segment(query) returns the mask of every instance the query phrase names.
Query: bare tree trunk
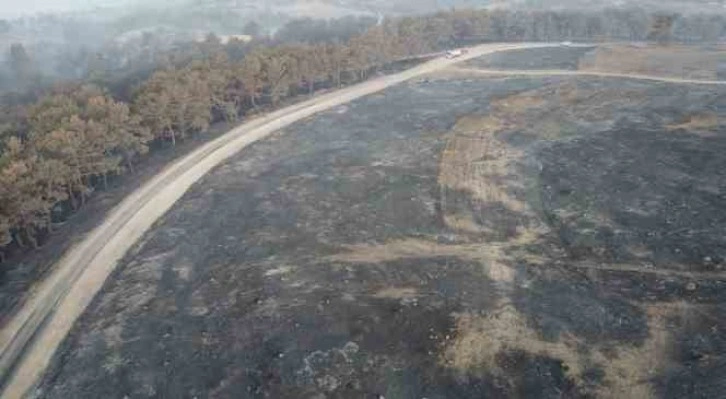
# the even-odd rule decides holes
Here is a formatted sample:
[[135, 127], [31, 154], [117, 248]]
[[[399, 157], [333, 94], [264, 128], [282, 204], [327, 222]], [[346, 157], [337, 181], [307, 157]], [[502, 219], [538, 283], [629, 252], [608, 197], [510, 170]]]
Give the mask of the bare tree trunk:
[[17, 232], [11, 233], [15, 241], [20, 248], [26, 248], [26, 245], [20, 233], [21, 232], [15, 231]]
[[85, 206], [86, 200], [86, 190], [88, 186], [89, 185], [86, 185], [83, 178], [81, 178], [80, 183], [81, 190], [80, 191], [80, 196], [81, 202], [80, 206], [81, 208]]
[[30, 243], [32, 248], [35, 249], [39, 248], [38, 242], [34, 234], [34, 230], [31, 226], [25, 229], [25, 231], [26, 237]]
[[78, 206], [76, 197], [75, 197], [73, 192], [72, 185], [69, 184], [68, 187], [68, 193], [71, 206], [74, 211], [76, 211], [78, 210]]
[[135, 173], [135, 168], [134, 170], [133, 164], [130, 157], [126, 157], [126, 163], [127, 167], [131, 173]]

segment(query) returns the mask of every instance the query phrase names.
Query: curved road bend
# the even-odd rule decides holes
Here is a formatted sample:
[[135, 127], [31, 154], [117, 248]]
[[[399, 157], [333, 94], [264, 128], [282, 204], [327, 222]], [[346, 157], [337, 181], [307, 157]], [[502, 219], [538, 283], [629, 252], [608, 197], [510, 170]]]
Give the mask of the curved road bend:
[[560, 44], [520, 44], [485, 44], [470, 48], [468, 53], [454, 59], [439, 58], [400, 73], [375, 79], [305, 101], [243, 124], [215, 140], [203, 146], [171, 165], [129, 196], [113, 210], [101, 225], [95, 229], [80, 243], [67, 252], [56, 265], [53, 273], [34, 289], [34, 293], [0, 332], [0, 380], [3, 386], [2, 398], [21, 398], [32, 389], [48, 365], [58, 346], [127, 251], [192, 185], [213, 168], [245, 147], [287, 126], [316, 113], [335, 107], [406, 81], [453, 65], [459, 62], [496, 52], [529, 48], [556, 47]]

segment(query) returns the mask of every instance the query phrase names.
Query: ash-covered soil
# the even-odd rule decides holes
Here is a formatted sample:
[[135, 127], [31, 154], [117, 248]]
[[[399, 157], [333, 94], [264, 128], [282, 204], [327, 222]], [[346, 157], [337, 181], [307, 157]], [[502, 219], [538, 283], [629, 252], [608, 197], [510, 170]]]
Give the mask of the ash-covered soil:
[[36, 395], [55, 398], [173, 397], [260, 398], [717, 397], [726, 389], [726, 168], [725, 89], [594, 78], [486, 79], [477, 77], [423, 82], [400, 86], [312, 118], [243, 151], [197, 184], [128, 255], [58, 352]]

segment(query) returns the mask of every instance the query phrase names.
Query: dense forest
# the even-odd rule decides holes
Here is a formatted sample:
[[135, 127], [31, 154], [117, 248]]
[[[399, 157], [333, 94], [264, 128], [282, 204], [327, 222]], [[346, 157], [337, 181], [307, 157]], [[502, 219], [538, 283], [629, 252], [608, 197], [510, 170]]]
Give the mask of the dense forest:
[[[181, 31], [163, 27], [152, 27], [114, 35], [104, 31], [95, 24], [68, 17], [48, 20], [39, 18], [32, 22], [36, 29], [23, 28], [23, 23], [16, 21], [12, 23], [0, 20], [0, 45], [5, 43], [9, 50], [4, 55], [4, 62], [0, 63], [0, 91], [24, 90], [42, 87], [56, 80], [90, 80], [102, 85], [128, 85], [124, 80], [145, 78], [153, 69], [170, 64], [183, 65], [193, 58], [203, 55], [199, 49], [210, 32], [215, 32], [216, 39], [225, 44], [235, 41], [229, 50], [239, 56], [250, 40], [267, 45], [304, 41], [325, 42], [343, 42], [364, 32], [377, 22], [377, 18], [348, 16], [329, 20], [318, 20], [303, 18], [291, 20], [272, 35], [260, 24], [253, 21], [248, 22], [240, 21], [237, 30]], [[51, 41], [45, 36], [58, 32], [58, 39]]]
[[[312, 95], [319, 87], [335, 87], [362, 80], [381, 67], [405, 58], [463, 44], [503, 41], [598, 41], [611, 40], [644, 41], [714, 42], [726, 36], [726, 19], [722, 16], [702, 16], [652, 15], [642, 10], [582, 12], [456, 10], [424, 16], [361, 22], [353, 27], [307, 20], [299, 21], [281, 30], [278, 36], [250, 42], [233, 39], [225, 42], [211, 33], [206, 40], [147, 56], [136, 66], [120, 72], [101, 68], [84, 79], [5, 98], [0, 147], [0, 250], [38, 247], [57, 224], [82, 207], [93, 192], [104, 188], [109, 178], [131, 171], [150, 149], [162, 145], [172, 145], [190, 135], [205, 134], [216, 121], [234, 122], [248, 113], [275, 106], [291, 96]], [[30, 79], [32, 57], [20, 46], [12, 46], [10, 59], [16, 79]]]

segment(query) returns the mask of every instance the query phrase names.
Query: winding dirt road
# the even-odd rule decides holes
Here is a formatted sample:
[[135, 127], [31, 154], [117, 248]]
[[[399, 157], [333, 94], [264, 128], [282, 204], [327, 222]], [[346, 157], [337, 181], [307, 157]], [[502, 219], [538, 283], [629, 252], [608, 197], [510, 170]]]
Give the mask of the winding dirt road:
[[[128, 197], [110, 213], [106, 220], [60, 260], [53, 273], [34, 290], [36, 292], [0, 332], [0, 380], [4, 387], [2, 398], [19, 398], [29, 392], [47, 367], [58, 346], [102, 286], [119, 261], [137, 240], [196, 182], [213, 168], [247, 146], [285, 127], [319, 112], [341, 105], [411, 79], [450, 67], [457, 63], [495, 52], [531, 48], [558, 47], [559, 44], [520, 44], [483, 45], [471, 48], [467, 54], [455, 59], [438, 58], [406, 71], [376, 79], [305, 101], [243, 124], [171, 165]], [[491, 75], [532, 76], [565, 75], [604, 76], [644, 79], [676, 83], [699, 83], [722, 84], [726, 82], [707, 82], [678, 79], [591, 72], [565, 71], [488, 71], [459, 69], [468, 73], [479, 73]]]

